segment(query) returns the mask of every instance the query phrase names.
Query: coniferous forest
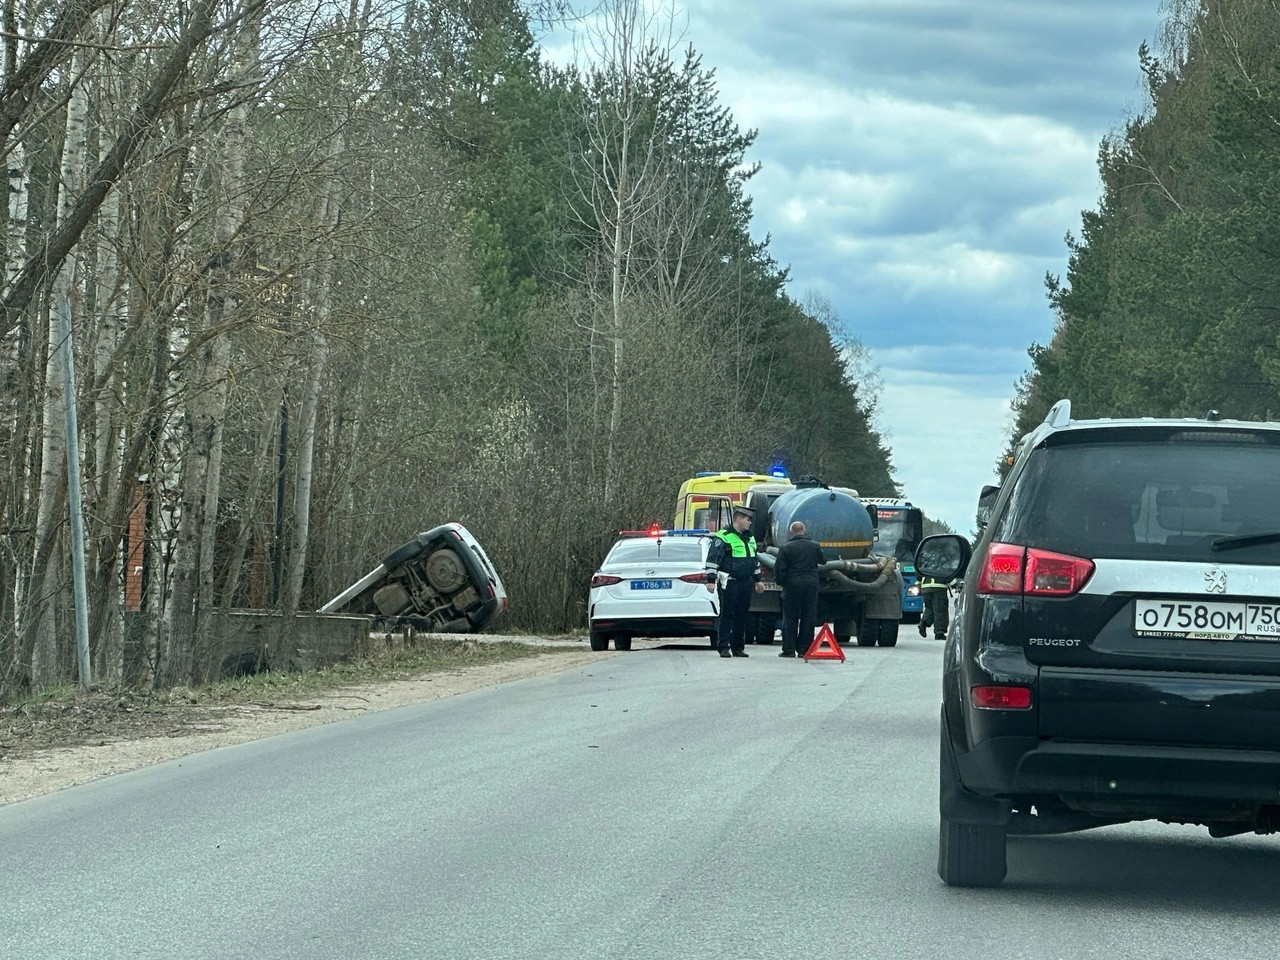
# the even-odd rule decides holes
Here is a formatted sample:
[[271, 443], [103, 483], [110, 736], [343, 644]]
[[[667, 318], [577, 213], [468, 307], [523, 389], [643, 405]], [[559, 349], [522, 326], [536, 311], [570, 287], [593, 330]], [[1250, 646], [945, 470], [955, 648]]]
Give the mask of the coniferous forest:
[[1048, 292], [1058, 320], [1050, 343], [1031, 347], [1032, 370], [1019, 384], [1011, 443], [1042, 419], [1055, 400], [1071, 398], [1073, 417], [1126, 416], [1203, 416], [1213, 408], [1225, 418], [1274, 419], [1280, 416], [1280, 9], [1267, 0], [1167, 0], [1161, 42], [1138, 53], [1148, 96], [1146, 108], [1100, 146], [1101, 195], [1097, 208], [1085, 213], [1081, 235], [1070, 237], [1067, 276], [1048, 278]]

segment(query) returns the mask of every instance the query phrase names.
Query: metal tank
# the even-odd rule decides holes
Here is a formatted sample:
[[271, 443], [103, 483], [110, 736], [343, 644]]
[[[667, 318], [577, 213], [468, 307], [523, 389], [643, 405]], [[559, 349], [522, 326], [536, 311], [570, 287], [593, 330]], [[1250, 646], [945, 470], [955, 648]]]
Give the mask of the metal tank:
[[846, 493], [827, 487], [802, 487], [783, 493], [772, 504], [769, 511], [770, 523], [768, 543], [772, 545], [785, 544], [789, 538], [788, 530], [791, 523], [798, 520], [804, 523], [808, 536], [820, 543], [828, 559], [857, 560], [869, 557], [874, 535], [874, 527], [866, 507], [860, 500]]
[[771, 578], [779, 547], [789, 539], [788, 527], [797, 519], [805, 524], [807, 535], [819, 543], [828, 559], [822, 566], [818, 595], [818, 619], [831, 625], [838, 642], [844, 644], [856, 635], [859, 646], [895, 646], [902, 584], [896, 561], [891, 557], [876, 557], [871, 554], [875, 527], [866, 505], [849, 489], [824, 486], [814, 481], [797, 481], [803, 485], [777, 496], [768, 507], [768, 534], [758, 555], [765, 570], [765, 592], [753, 594], [751, 609], [757, 621], [756, 642], [772, 642], [774, 623], [780, 611], [780, 594]]

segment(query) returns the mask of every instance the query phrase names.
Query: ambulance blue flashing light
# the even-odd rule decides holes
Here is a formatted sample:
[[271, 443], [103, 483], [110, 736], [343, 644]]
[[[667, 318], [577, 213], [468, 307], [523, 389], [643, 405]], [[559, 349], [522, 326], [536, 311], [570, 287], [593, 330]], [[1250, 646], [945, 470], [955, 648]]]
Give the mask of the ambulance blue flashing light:
[[781, 462], [774, 462], [769, 468], [768, 473], [770, 476], [778, 479], [788, 479], [788, 474], [786, 468]]

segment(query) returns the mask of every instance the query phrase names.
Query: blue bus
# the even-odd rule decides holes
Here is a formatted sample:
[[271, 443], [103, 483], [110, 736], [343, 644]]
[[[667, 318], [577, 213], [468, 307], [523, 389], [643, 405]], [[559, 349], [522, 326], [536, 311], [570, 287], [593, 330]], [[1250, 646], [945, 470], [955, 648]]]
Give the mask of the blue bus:
[[919, 623], [924, 608], [914, 565], [915, 551], [923, 536], [923, 513], [906, 499], [861, 497], [862, 501], [876, 510], [877, 534], [871, 553], [897, 558], [903, 579], [902, 620], [908, 623]]

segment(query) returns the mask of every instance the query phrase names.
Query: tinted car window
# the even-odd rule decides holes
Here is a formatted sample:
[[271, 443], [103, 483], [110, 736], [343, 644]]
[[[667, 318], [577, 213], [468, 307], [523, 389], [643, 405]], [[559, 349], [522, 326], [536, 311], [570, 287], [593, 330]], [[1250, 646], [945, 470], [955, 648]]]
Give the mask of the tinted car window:
[[[1222, 556], [1210, 547], [1216, 538], [1280, 530], [1280, 445], [1257, 434], [1196, 431], [1179, 431], [1143, 442], [1078, 439], [1033, 451], [994, 536], [996, 540], [1033, 546], [1077, 556], [1214, 561]], [[1270, 542], [1231, 552], [1232, 563], [1280, 564], [1280, 545]]]
[[679, 562], [684, 561], [696, 563], [702, 560], [702, 547], [697, 539], [677, 540], [636, 539], [617, 543], [610, 552], [606, 560], [609, 563], [641, 563], [662, 560]]

